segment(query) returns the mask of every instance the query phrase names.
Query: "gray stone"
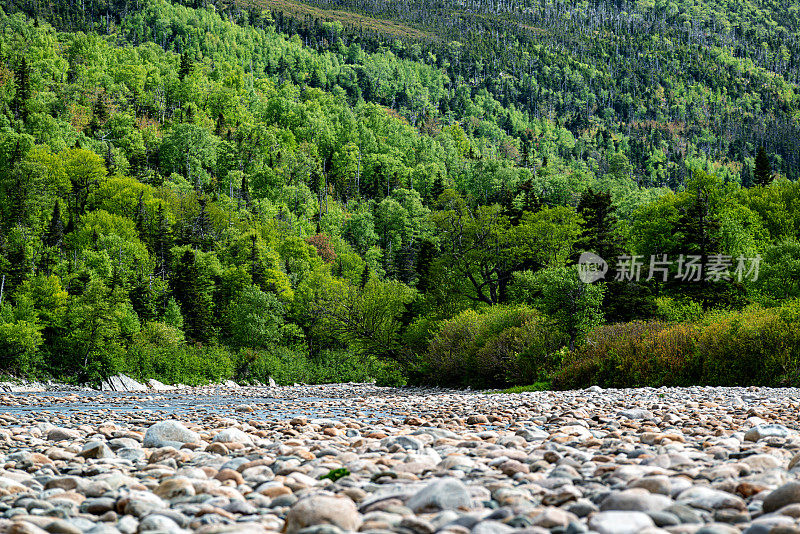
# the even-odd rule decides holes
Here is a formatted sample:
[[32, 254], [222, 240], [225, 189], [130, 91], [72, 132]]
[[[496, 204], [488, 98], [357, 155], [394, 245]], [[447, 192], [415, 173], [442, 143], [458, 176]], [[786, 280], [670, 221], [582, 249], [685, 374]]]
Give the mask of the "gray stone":
[[58, 428], [58, 427], [50, 430], [47, 434], [47, 439], [51, 441], [55, 441], [74, 440], [80, 438], [80, 432], [76, 430], [72, 429]]
[[600, 511], [607, 511], [615, 510], [624, 511], [639, 511], [646, 512], [663, 510], [673, 504], [672, 499], [664, 495], [656, 494], [651, 493], [644, 489], [630, 489], [618, 492], [614, 492], [604, 499], [600, 505]]
[[619, 411], [618, 415], [630, 419], [634, 420], [649, 419], [653, 419], [653, 415], [650, 411], [643, 409], [628, 409], [628, 410]]
[[704, 486], [695, 486], [682, 492], [678, 496], [678, 502], [684, 504], [694, 507], [711, 511], [724, 508], [731, 508], [739, 510], [746, 510], [746, 503], [739, 497], [729, 493]]
[[758, 425], [752, 428], [745, 433], [744, 440], [755, 442], [768, 437], [776, 437], [785, 438], [791, 435], [793, 432], [783, 425], [775, 424], [761, 424], [763, 425]]
[[514, 528], [497, 521], [482, 521], [474, 526], [471, 531], [472, 534], [505, 534], [514, 532]]
[[781, 486], [770, 493], [765, 497], [762, 505], [764, 513], [771, 513], [787, 505], [795, 503], [800, 503], [800, 482], [796, 481], [792, 481]]
[[297, 534], [305, 528], [322, 524], [331, 525], [349, 531], [357, 531], [363, 521], [353, 501], [345, 497], [326, 495], [313, 495], [299, 500], [292, 506], [287, 515], [284, 530], [285, 534]]
[[409, 436], [402, 435], [400, 436], [393, 436], [385, 438], [381, 440], [381, 445], [386, 448], [389, 449], [396, 445], [404, 449], [417, 450], [421, 450], [423, 447], [422, 443], [417, 439]]
[[428, 510], [468, 509], [473, 507], [472, 501], [468, 488], [459, 480], [454, 478], [446, 477], [437, 480], [429, 484], [410, 498], [406, 503], [407, 507], [416, 512]]
[[183, 532], [183, 529], [173, 520], [163, 515], [153, 514], [142, 519], [139, 525], [139, 533], [150, 532], [177, 533]]
[[155, 424], [149, 427], [145, 434], [143, 442], [144, 447], [153, 448], [158, 448], [168, 446], [173, 446], [179, 449], [183, 444], [190, 443], [200, 443], [200, 438], [196, 433], [185, 428], [182, 423], [174, 420], [167, 420]]

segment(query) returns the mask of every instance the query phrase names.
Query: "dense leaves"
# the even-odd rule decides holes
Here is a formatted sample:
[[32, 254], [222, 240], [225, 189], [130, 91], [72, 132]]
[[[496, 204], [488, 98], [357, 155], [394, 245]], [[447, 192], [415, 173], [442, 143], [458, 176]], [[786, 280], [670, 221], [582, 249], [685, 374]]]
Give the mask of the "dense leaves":
[[[242, 380], [341, 380], [422, 381], [487, 387], [543, 381], [563, 365], [562, 384], [583, 384], [577, 377], [607, 380], [590, 345], [616, 350], [611, 333], [635, 345], [634, 333], [680, 337], [675, 361], [701, 351], [715, 367], [689, 376], [738, 382], [751, 364], [729, 367], [711, 332], [684, 323], [699, 320], [731, 333], [752, 317], [751, 337], [781, 330], [769, 307], [789, 308], [800, 293], [795, 279], [800, 225], [797, 146], [785, 140], [797, 132], [794, 39], [779, 45], [794, 17], [776, 7], [722, 21], [716, 2], [703, 17], [688, 5], [508, 5], [486, 14], [483, 4], [446, 28], [429, 15], [461, 11], [445, 4], [422, 15], [422, 0], [404, 11], [375, 13], [409, 22], [401, 39], [386, 41], [387, 26], [360, 33], [356, 27], [237, 7], [121, 0], [70, 5], [15, 5], [0, 15], [0, 265], [0, 371], [16, 375], [48, 375], [94, 383], [117, 371], [193, 384], [235, 376]], [[607, 276], [589, 284], [579, 278], [578, 258], [588, 251], [605, 261]], [[683, 263], [652, 272], [651, 261], [693, 256], [702, 276], [678, 281]], [[732, 276], [704, 276], [727, 257]], [[351, 9], [390, 10], [394, 7], [350, 5]], [[530, 36], [541, 26], [548, 28], [540, 42]], [[763, 260], [759, 273], [752, 271], [753, 257]], [[777, 26], [757, 22], [774, 14]]]

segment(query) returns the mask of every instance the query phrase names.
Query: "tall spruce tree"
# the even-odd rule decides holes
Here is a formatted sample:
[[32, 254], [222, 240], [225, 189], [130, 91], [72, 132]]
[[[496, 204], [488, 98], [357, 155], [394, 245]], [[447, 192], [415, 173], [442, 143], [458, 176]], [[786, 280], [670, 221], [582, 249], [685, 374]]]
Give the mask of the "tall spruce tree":
[[595, 192], [590, 188], [582, 195], [577, 207], [577, 211], [584, 221], [584, 229], [576, 246], [577, 250], [593, 252], [608, 261], [612, 261], [621, 251], [619, 246], [620, 240], [616, 230], [616, 222], [615, 209], [613, 205], [610, 192]]
[[251, 235], [250, 273], [251, 278], [254, 285], [258, 286], [261, 290], [266, 290], [266, 268], [259, 252], [258, 243], [258, 237], [255, 233]]
[[63, 242], [64, 234], [64, 224], [61, 218], [61, 214], [60, 201], [57, 199], [54, 205], [53, 212], [46, 232], [43, 240], [45, 245], [49, 247], [56, 247], [60, 248]]
[[182, 81], [188, 76], [190, 76], [193, 70], [193, 64], [187, 52], [182, 52], [180, 60], [179, 73], [179, 80]]
[[772, 181], [773, 177], [769, 156], [768, 157], [764, 144], [759, 149], [759, 150], [755, 159], [755, 165], [754, 176], [756, 184], [763, 187], [767, 185]]
[[180, 306], [184, 321], [185, 332], [191, 340], [204, 343], [209, 343], [214, 339], [215, 335], [213, 316], [213, 284], [206, 271], [197, 261], [196, 254], [193, 250], [187, 250], [181, 257], [176, 266], [176, 270], [172, 279], [173, 293]]
[[15, 68], [14, 75], [16, 89], [14, 98], [12, 102], [12, 106], [15, 112], [16, 117], [24, 121], [27, 120], [27, 103], [31, 96], [30, 77], [30, 67], [25, 57], [22, 57]]
[[156, 230], [153, 239], [153, 250], [155, 255], [156, 265], [155, 273], [163, 279], [167, 278], [169, 274], [171, 258], [170, 252], [173, 245], [173, 240], [172, 229], [166, 216], [164, 210], [163, 205], [159, 204], [156, 215]]

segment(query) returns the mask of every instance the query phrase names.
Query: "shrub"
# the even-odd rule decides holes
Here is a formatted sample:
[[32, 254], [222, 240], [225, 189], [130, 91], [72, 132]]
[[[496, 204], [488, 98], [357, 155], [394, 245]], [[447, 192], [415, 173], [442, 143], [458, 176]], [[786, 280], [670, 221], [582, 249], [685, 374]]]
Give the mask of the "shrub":
[[722, 312], [711, 315], [706, 321], [698, 341], [698, 351], [702, 358], [704, 383], [715, 385], [784, 385], [798, 382], [798, 351], [800, 344], [797, 327], [785, 321], [779, 309], [767, 309], [752, 307], [739, 312]]
[[581, 347], [567, 356], [562, 369], [554, 376], [553, 386], [560, 389], [585, 387], [594, 383], [605, 387], [672, 386], [696, 384], [713, 385], [758, 385], [775, 386], [800, 384], [800, 302], [790, 301], [780, 308], [767, 309], [755, 306], [739, 311], [717, 311], [694, 323], [636, 322], [604, 326], [593, 331]]
[[288, 385], [296, 383], [317, 383], [362, 382], [376, 381], [378, 385], [393, 386], [400, 386], [406, 383], [398, 364], [394, 362], [381, 361], [369, 356], [357, 356], [345, 351], [324, 351], [317, 357], [311, 358], [300, 351], [282, 347], [275, 347], [268, 350], [256, 351], [248, 349], [242, 350], [237, 357], [237, 368], [243, 359], [249, 360], [249, 374], [245, 377], [237, 376], [238, 380], [266, 382], [270, 376], [280, 385]]
[[185, 384], [194, 386], [223, 381], [232, 377], [234, 373], [233, 361], [230, 354], [224, 347], [197, 345], [190, 346], [180, 345], [157, 345], [146, 343], [137, 343], [128, 350], [123, 370], [136, 378], [143, 380], [153, 378], [168, 384]]
[[583, 345], [566, 357], [563, 368], [553, 379], [553, 386], [559, 389], [579, 388], [598, 383], [606, 387], [627, 387], [673, 385], [691, 381], [693, 377], [691, 361], [697, 334], [696, 328], [684, 324], [674, 325], [658, 321], [636, 321], [600, 327], [591, 332]]
[[482, 311], [468, 310], [445, 322], [433, 338], [423, 359], [429, 372], [429, 378], [440, 384], [463, 386], [486, 387], [527, 384], [545, 377], [557, 364], [553, 356], [566, 341], [566, 336], [549, 327], [549, 322], [534, 310], [525, 306], [496, 306]]
[[673, 322], [675, 323], [700, 320], [703, 314], [702, 306], [699, 303], [688, 298], [679, 299], [668, 297], [660, 297], [655, 300], [657, 309], [656, 314], [657, 317], [667, 322]]

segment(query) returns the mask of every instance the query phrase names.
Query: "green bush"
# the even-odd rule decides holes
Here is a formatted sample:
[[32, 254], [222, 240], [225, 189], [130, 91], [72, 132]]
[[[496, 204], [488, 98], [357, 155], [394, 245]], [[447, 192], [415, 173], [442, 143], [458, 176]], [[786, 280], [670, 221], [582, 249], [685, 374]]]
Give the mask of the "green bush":
[[566, 356], [563, 367], [553, 378], [553, 387], [560, 389], [574, 389], [596, 384], [606, 387], [675, 386], [696, 384], [709, 385], [764, 385], [769, 386], [800, 385], [800, 302], [790, 301], [780, 308], [749, 307], [741, 311], [716, 311], [695, 322], [673, 324], [659, 321], [626, 323], [600, 327], [592, 332], [581, 347]]
[[714, 314], [706, 320], [698, 341], [698, 352], [701, 356], [703, 367], [703, 382], [712, 385], [781, 385], [798, 384], [798, 353], [800, 349], [800, 333], [796, 323], [787, 322], [777, 308], [767, 309], [752, 307], [740, 312], [722, 312]]
[[525, 306], [497, 306], [481, 311], [468, 310], [445, 322], [431, 342], [424, 358], [430, 379], [434, 379], [437, 383], [455, 386], [489, 387], [528, 384], [543, 378], [555, 367], [557, 350], [568, 340], [564, 335], [550, 327], [550, 323], [534, 310]]
[[377, 385], [396, 386], [405, 385], [405, 379], [398, 364], [394, 362], [380, 361], [370, 356], [357, 356], [345, 351], [325, 350], [317, 358], [311, 358], [299, 351], [283, 347], [275, 347], [269, 350], [255, 351], [249, 349], [241, 351], [237, 357], [237, 367], [245, 361], [249, 362], [247, 375], [237, 375], [237, 380], [266, 382], [270, 376], [280, 385], [289, 385], [295, 383], [327, 383], [376, 381]]
[[180, 345], [157, 345], [146, 343], [138, 343], [131, 347], [127, 353], [123, 370], [138, 379], [144, 380], [154, 378], [167, 384], [183, 384], [194, 386], [220, 382], [233, 377], [234, 367], [231, 355], [224, 347], [197, 345], [190, 346]]

